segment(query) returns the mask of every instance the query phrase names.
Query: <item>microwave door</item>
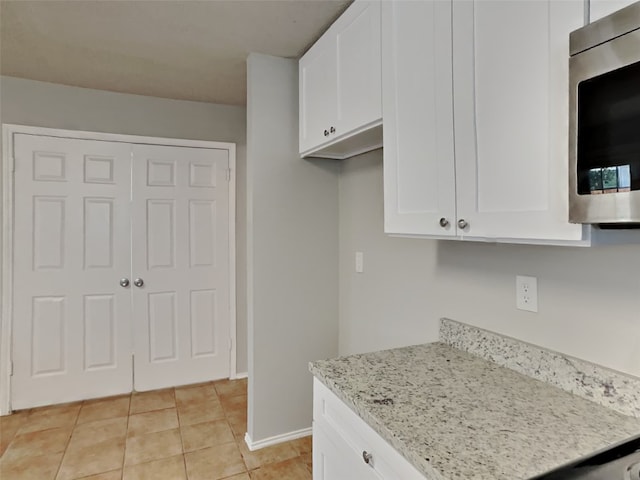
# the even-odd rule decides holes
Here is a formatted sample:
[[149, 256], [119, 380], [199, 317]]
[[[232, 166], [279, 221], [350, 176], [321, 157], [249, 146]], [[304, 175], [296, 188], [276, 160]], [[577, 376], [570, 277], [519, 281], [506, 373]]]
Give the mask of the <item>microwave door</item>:
[[570, 58], [569, 181], [569, 201], [570, 221], [577, 223], [640, 223], [640, 29], [580, 53]]

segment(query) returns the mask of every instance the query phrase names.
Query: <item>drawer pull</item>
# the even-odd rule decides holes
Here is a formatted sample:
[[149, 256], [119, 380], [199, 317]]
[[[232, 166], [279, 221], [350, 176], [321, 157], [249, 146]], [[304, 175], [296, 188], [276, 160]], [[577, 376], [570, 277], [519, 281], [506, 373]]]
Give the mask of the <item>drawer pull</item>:
[[365, 451], [363, 451], [362, 455], [363, 459], [366, 464], [370, 464], [371, 463], [373, 458], [371, 454]]

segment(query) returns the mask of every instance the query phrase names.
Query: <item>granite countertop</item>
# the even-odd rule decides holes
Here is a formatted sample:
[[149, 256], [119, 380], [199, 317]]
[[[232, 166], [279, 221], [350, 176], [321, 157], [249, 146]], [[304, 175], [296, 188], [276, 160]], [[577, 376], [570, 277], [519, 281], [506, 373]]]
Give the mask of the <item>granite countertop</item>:
[[313, 362], [309, 370], [430, 480], [506, 480], [527, 479], [640, 433], [640, 419], [625, 415], [443, 343], [433, 343]]

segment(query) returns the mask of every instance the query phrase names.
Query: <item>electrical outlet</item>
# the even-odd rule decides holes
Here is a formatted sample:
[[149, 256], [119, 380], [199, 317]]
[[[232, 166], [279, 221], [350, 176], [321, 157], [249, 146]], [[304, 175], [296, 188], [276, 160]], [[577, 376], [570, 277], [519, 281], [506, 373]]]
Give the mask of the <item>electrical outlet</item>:
[[521, 276], [516, 276], [516, 303], [517, 309], [534, 312], [538, 312], [538, 302], [537, 281], [537, 277]]

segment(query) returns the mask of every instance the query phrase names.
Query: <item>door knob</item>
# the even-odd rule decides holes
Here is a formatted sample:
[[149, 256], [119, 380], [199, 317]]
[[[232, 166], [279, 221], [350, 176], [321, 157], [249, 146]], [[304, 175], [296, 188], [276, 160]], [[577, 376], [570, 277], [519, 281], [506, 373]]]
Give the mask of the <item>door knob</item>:
[[335, 133], [336, 130], [335, 127], [331, 126], [330, 129], [330, 133]]
[[325, 137], [329, 135], [329, 131], [325, 129], [324, 131], [324, 135]]
[[449, 225], [449, 221], [446, 218], [442, 217], [439, 221], [439, 225], [444, 228], [448, 226]]
[[125, 288], [129, 286], [130, 282], [128, 278], [122, 278], [119, 283], [123, 288]]
[[467, 223], [464, 219], [460, 219], [458, 222], [458, 226], [460, 229], [464, 229], [465, 228], [468, 226], [468, 221]]
[[362, 454], [363, 460], [366, 464], [370, 464], [373, 458], [371, 453], [366, 452], [368, 451], [363, 451]]
[[145, 284], [144, 283], [143, 279], [140, 278], [136, 278], [134, 281], [134, 285], [137, 287], [141, 287]]

